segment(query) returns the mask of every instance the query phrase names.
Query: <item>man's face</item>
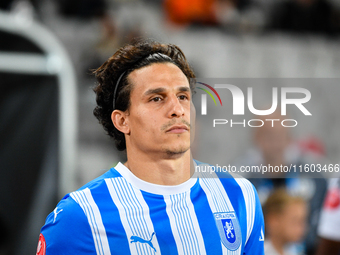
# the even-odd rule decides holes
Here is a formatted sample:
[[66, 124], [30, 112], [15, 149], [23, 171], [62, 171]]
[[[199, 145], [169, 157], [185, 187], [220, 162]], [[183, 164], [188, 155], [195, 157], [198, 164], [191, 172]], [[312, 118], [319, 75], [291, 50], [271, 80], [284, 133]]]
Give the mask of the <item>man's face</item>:
[[306, 227], [306, 222], [308, 211], [306, 204], [302, 202], [294, 202], [286, 205], [280, 213], [268, 215], [266, 218], [266, 227], [268, 228], [268, 232], [270, 237], [282, 240], [284, 244], [301, 241], [305, 233]]
[[256, 141], [258, 146], [261, 150], [264, 155], [265, 158], [271, 158], [282, 157], [285, 151], [285, 150], [289, 143], [289, 135], [286, 128], [276, 124], [276, 126], [272, 127], [268, 124], [266, 122], [266, 125], [265, 125], [258, 130], [257, 139]]
[[305, 233], [306, 227], [307, 211], [307, 206], [303, 203], [294, 203], [287, 205], [286, 208], [285, 207], [283, 214], [280, 218], [280, 224], [282, 225], [277, 228], [281, 230], [282, 239], [286, 241], [288, 243], [301, 241]]
[[130, 107], [128, 111], [126, 120], [129, 127], [129, 133], [126, 135], [127, 149], [131, 149], [141, 151], [145, 153], [165, 153], [170, 156], [180, 155], [189, 150], [190, 146], [190, 132], [193, 136], [193, 125], [190, 125], [190, 110], [192, 110], [191, 119], [193, 124], [195, 112], [191, 99], [191, 93], [189, 83], [186, 77], [178, 67], [170, 63], [157, 63], [135, 70], [129, 74], [128, 78], [133, 87], [130, 96]]

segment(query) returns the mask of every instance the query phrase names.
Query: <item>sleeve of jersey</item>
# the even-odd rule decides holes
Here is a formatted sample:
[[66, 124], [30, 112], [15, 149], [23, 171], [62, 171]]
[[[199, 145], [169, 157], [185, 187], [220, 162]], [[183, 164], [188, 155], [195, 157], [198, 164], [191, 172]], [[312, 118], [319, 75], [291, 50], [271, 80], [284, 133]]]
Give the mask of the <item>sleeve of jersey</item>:
[[249, 254], [264, 255], [264, 219], [262, 209], [257, 193], [257, 192], [253, 185], [253, 187], [255, 195], [255, 210], [254, 217], [255, 215], [253, 228], [247, 242], [245, 246], [244, 252], [243, 254], [247, 255]]
[[[95, 247], [90, 227], [86, 216], [81, 208], [71, 197], [62, 200], [53, 211], [48, 216], [45, 223], [41, 230], [40, 238], [43, 238], [45, 243], [43, 248], [45, 248], [46, 252], [41, 254], [51, 255], [92, 254], [96, 254]], [[41, 246], [39, 238], [39, 246]]]

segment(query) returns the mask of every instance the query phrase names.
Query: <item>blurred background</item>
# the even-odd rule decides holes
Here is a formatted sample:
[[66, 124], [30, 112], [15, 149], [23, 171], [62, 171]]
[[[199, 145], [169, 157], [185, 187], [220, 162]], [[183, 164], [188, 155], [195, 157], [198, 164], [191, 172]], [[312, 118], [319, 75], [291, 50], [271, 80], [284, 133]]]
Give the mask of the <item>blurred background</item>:
[[[92, 91], [95, 81], [90, 71], [99, 66], [121, 46], [136, 37], [145, 37], [176, 44], [183, 50], [194, 69], [197, 77], [212, 78], [339, 78], [340, 62], [340, 0], [120, 0], [0, 0], [0, 110], [0, 254], [35, 254], [40, 229], [48, 214], [65, 194], [78, 188], [124, 159], [124, 154], [116, 150], [114, 145], [92, 114], [95, 104], [95, 97]], [[340, 151], [332, 139], [323, 135], [321, 143], [308, 141], [301, 146], [313, 147], [324, 156], [330, 155], [333, 161], [338, 160]], [[253, 140], [249, 138], [234, 142], [226, 149], [226, 162], [230, 162], [241, 156], [245, 149], [251, 146]], [[332, 113], [338, 113], [339, 101], [333, 100]], [[336, 114], [327, 116], [331, 121]]]

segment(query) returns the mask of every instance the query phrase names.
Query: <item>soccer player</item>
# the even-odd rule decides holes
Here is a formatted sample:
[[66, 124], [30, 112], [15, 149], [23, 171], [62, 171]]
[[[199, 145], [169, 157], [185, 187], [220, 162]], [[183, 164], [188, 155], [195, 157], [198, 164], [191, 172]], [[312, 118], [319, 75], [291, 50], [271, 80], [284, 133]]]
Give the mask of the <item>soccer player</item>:
[[190, 149], [191, 139], [194, 135], [195, 111], [191, 98], [194, 84], [190, 81], [195, 77], [183, 53], [177, 46], [148, 41], [131, 43], [120, 49], [99, 68], [95, 72], [99, 84], [94, 88], [97, 98], [97, 106], [93, 112], [109, 135], [114, 138], [118, 150], [126, 150], [127, 158], [126, 163], [119, 163], [103, 175], [64, 197], [48, 217], [41, 231], [37, 254], [134, 254], [214, 254], [263, 254], [264, 227], [262, 210], [255, 189], [247, 180], [240, 178], [220, 178], [215, 174], [198, 177], [192, 176], [195, 168], [206, 165], [192, 159]]

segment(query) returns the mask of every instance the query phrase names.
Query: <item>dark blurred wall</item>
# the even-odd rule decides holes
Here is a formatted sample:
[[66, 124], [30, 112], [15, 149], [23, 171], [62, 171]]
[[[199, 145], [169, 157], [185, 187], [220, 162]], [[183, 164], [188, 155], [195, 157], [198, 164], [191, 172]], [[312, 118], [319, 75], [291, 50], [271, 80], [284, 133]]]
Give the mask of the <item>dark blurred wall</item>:
[[[48, 76], [11, 73], [5, 73], [0, 71], [0, 159], [0, 214], [2, 225], [1, 236], [6, 236], [8, 241], [2, 246], [3, 254], [18, 254], [18, 250], [26, 243], [25, 239], [30, 237], [25, 233], [30, 225], [29, 220], [33, 202], [38, 195], [37, 190], [44, 181], [42, 177], [47, 167], [56, 180], [49, 188], [54, 193], [47, 203], [42, 204], [36, 203], [46, 215], [52, 210], [57, 200], [56, 192], [58, 163], [58, 85], [56, 76]], [[44, 54], [39, 48], [19, 36], [0, 31], [0, 52], [24, 52]], [[36, 243], [27, 246], [27, 254], [34, 254]], [[34, 238], [38, 241], [39, 231]]]

